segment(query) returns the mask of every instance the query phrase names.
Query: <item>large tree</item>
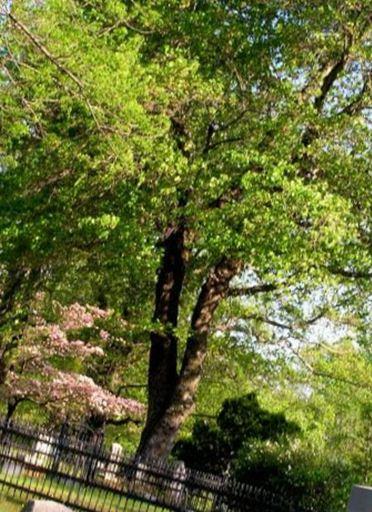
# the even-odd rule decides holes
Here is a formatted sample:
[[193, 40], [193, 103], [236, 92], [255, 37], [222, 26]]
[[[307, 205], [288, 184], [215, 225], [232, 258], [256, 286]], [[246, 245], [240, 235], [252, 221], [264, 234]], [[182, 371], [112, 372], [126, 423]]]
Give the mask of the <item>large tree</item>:
[[[71, 275], [86, 276], [85, 289], [99, 301], [121, 308], [125, 315], [134, 317], [150, 335], [148, 382], [148, 414], [139, 449], [141, 456], [164, 457], [170, 452], [180, 428], [192, 411], [217, 308], [233, 293], [250, 296], [296, 286], [368, 278], [369, 195], [368, 190], [368, 15], [359, 1], [231, 1], [140, 2], [67, 0], [46, 0], [42, 2], [13, 2], [3, 14], [0, 93], [1, 107], [1, 260], [2, 298], [0, 314], [8, 322], [20, 317], [14, 309], [26, 301], [29, 284], [62, 283]], [[148, 317], [151, 285], [155, 286], [153, 319]]]

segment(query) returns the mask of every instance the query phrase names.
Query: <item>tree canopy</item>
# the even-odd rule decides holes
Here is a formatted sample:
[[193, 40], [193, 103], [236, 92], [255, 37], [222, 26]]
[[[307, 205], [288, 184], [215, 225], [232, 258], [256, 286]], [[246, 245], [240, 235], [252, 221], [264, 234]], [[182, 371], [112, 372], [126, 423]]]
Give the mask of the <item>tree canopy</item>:
[[[162, 457], [169, 454], [180, 429], [192, 411], [210, 336], [216, 329], [216, 319], [226, 320], [259, 296], [266, 307], [298, 319], [298, 304], [305, 304], [304, 294], [317, 291], [324, 298], [329, 289], [337, 290], [337, 305], [344, 315], [357, 311], [361, 328], [366, 326], [365, 310], [357, 308], [368, 292], [370, 272], [370, 225], [369, 114], [368, 14], [359, 0], [300, 1], [150, 1], [142, 2], [67, 0], [13, 1], [2, 7], [0, 54], [0, 275], [1, 285], [0, 324], [2, 331], [1, 376], [5, 380], [14, 344], [21, 343], [34, 291], [42, 290], [66, 304], [79, 302], [114, 308], [128, 323], [128, 338], [150, 350], [148, 369], [148, 414], [138, 453]], [[271, 320], [260, 310], [244, 317], [261, 325]], [[329, 308], [316, 314], [332, 314]]]

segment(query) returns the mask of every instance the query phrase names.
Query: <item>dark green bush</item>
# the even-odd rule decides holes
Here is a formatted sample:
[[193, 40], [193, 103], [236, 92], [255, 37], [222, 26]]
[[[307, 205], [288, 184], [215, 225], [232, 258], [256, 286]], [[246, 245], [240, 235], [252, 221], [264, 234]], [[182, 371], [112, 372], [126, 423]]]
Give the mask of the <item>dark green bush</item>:
[[225, 401], [215, 423], [203, 421], [197, 421], [194, 426], [191, 438], [186, 440], [182, 440], [177, 443], [174, 450], [174, 455], [183, 460], [189, 467], [221, 474], [226, 471], [244, 444], [254, 440], [275, 440], [286, 435], [292, 435], [300, 431], [298, 426], [292, 422], [287, 421], [283, 414], [272, 413], [260, 407], [256, 393], [251, 393], [242, 397]]
[[220, 412], [214, 421], [197, 421], [194, 425], [191, 438], [177, 442], [174, 451], [175, 457], [184, 460], [188, 467], [219, 474], [227, 474], [243, 482], [263, 488], [281, 496], [285, 496], [296, 505], [319, 512], [338, 512], [344, 510], [352, 484], [360, 481], [357, 465], [345, 460], [332, 461], [329, 454], [314, 453], [304, 442], [298, 425], [286, 419], [283, 413], [273, 413], [261, 407], [254, 392], [241, 397], [224, 401]]
[[253, 446], [245, 446], [239, 452], [238, 456], [234, 461], [232, 471], [234, 477], [243, 482], [262, 487], [274, 493], [288, 496], [288, 500], [292, 501], [299, 506], [316, 510], [320, 512], [341, 512], [345, 507], [351, 487], [358, 479], [353, 467], [343, 461], [331, 461], [314, 454], [310, 454], [303, 449], [290, 448], [284, 449], [279, 443], [265, 444], [260, 442]]

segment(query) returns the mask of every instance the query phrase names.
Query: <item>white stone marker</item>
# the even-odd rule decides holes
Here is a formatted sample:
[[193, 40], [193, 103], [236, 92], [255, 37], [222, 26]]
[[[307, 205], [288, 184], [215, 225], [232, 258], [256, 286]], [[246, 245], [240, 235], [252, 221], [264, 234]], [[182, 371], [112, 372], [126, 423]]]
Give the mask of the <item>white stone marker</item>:
[[348, 507], [348, 512], [372, 512], [372, 487], [362, 486], [358, 485], [354, 485], [351, 494]]
[[44, 468], [48, 467], [52, 457], [53, 452], [55, 449], [53, 442], [56, 440], [52, 436], [42, 435], [37, 442], [34, 450], [32, 454], [27, 454], [25, 458], [26, 462], [38, 467]]
[[119, 467], [119, 463], [121, 458], [123, 454], [123, 449], [121, 445], [117, 443], [112, 443], [111, 451], [110, 458], [114, 459], [112, 463], [111, 461], [107, 466], [104, 478], [105, 481], [114, 481], [117, 477]]
[[32, 500], [28, 502], [23, 508], [21, 512], [73, 512], [71, 509], [63, 505], [53, 501], [37, 500]]
[[183, 506], [183, 502], [185, 498], [185, 485], [184, 483], [186, 479], [187, 475], [187, 471], [185, 465], [183, 461], [177, 461], [175, 470], [173, 475], [176, 480], [177, 481], [171, 482], [172, 494], [172, 500], [175, 505], [180, 507]]

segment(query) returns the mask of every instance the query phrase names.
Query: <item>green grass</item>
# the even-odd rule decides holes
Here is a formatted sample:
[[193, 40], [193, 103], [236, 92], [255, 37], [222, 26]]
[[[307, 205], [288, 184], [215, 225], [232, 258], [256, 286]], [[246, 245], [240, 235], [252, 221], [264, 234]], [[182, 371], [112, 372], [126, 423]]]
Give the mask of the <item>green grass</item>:
[[[96, 510], [103, 512], [110, 512], [114, 511], [119, 512], [139, 512], [144, 510], [151, 512], [165, 511], [165, 508], [143, 503], [139, 500], [128, 498], [120, 493], [110, 492], [101, 492], [97, 489], [78, 485], [63, 485], [56, 479], [43, 476], [39, 477], [35, 477], [25, 474], [13, 478], [0, 472], [0, 479], [5, 484], [2, 488], [2, 496], [0, 496], [0, 512], [19, 512], [26, 501], [33, 491], [39, 492], [47, 494], [49, 499], [61, 502], [70, 502], [72, 509], [74, 505], [91, 506]], [[21, 486], [32, 491], [30, 493], [26, 492], [7, 486], [6, 482]]]
[[[144, 496], [157, 490], [149, 483], [144, 487], [136, 485], [133, 490], [132, 481], [124, 478], [118, 482], [112, 481], [108, 487], [98, 474], [98, 479], [101, 483], [102, 487], [86, 484], [82, 482], [68, 480], [67, 475], [71, 468], [62, 466], [63, 473], [66, 473], [66, 479], [61, 480], [57, 475], [52, 477], [45, 469], [41, 472], [34, 472], [24, 467], [23, 462], [19, 462], [13, 467], [4, 465], [0, 470], [0, 512], [17, 512], [21, 509], [21, 505], [31, 496], [42, 497], [68, 504], [73, 508], [74, 505], [101, 512], [140, 512], [144, 510], [148, 512], [164, 512], [168, 509], [164, 506], [157, 506], [147, 502], [145, 497], [141, 500], [138, 496]], [[168, 490], [163, 490], [163, 499], [167, 502], [171, 497]], [[76, 468], [76, 473], [79, 473], [79, 468]], [[18, 465], [18, 470], [13, 469]]]
[[9, 498], [6, 498], [0, 497], [0, 512], [20, 512], [22, 507], [24, 503], [21, 503], [20, 501]]
[[[20, 512], [22, 508], [27, 501], [33, 498], [29, 498], [25, 497], [21, 502], [17, 499], [9, 497], [4, 496], [0, 496], [0, 512]], [[134, 500], [128, 500], [127, 504], [129, 511], [141, 510], [141, 508], [137, 508], [142, 506], [137, 502], [137, 507], [133, 501]], [[147, 509], [151, 512], [161, 511], [163, 512], [165, 509], [153, 506], [151, 506]], [[109, 510], [116, 510], [113, 508]], [[53, 497], [49, 498], [53, 500]]]

